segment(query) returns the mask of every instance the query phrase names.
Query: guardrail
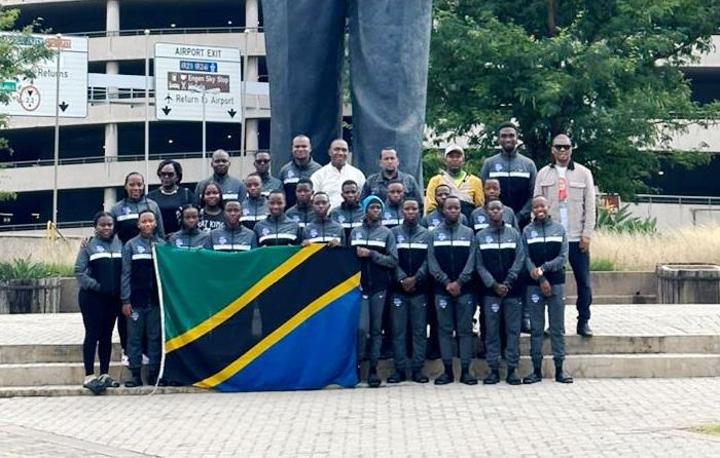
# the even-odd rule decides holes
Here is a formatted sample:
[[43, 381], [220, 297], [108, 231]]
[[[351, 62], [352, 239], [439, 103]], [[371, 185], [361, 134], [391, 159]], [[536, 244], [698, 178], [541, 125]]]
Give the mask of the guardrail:
[[689, 205], [699, 205], [720, 206], [720, 197], [716, 196], [692, 196], [670, 195], [637, 194], [634, 203], [647, 203]]
[[[66, 165], [87, 164], [144, 161], [145, 157], [142, 153], [134, 155], [102, 156], [90, 156], [75, 158], [70, 158], [60, 159], [59, 165]], [[39, 160], [20, 161], [0, 163], [0, 168], [19, 168], [49, 166], [54, 166], [54, 159], [43, 159]], [[150, 160], [156, 160], [173, 159], [177, 160], [188, 159], [197, 159], [202, 157], [202, 152], [195, 151], [193, 152], [180, 152], [174, 153], [152, 154], [149, 157]], [[246, 150], [244, 155], [253, 154], [259, 152], [269, 152], [266, 148], [256, 150]], [[241, 152], [238, 150], [228, 150], [230, 157], [239, 157]], [[208, 151], [207, 157], [213, 152]]]
[[[177, 27], [149, 29], [150, 35], [196, 34], [234, 33], [257, 32], [262, 32], [263, 28], [259, 27], [224, 26], [226, 27], [187, 27], [183, 28]], [[140, 36], [145, 34], [145, 29], [126, 29], [128, 30], [110, 31], [95, 31], [71, 33], [63, 34], [69, 36], [83, 36], [91, 38], [102, 37], [135, 36]]]
[[[48, 227], [47, 223], [34, 223], [32, 224], [0, 224], [0, 232], [21, 231], [47, 231]], [[92, 221], [75, 221], [71, 222], [58, 222], [56, 229], [64, 229], [79, 228], [92, 227], [93, 223]]]

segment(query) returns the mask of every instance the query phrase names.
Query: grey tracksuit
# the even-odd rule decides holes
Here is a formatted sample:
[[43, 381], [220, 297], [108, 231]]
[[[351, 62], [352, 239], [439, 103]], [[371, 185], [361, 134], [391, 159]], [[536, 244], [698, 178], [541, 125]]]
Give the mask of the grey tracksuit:
[[287, 245], [299, 245], [302, 240], [302, 232], [297, 223], [291, 220], [284, 214], [277, 216], [269, 215], [267, 218], [256, 223], [254, 231], [258, 238], [258, 246], [264, 246]]
[[[490, 220], [484, 207], [478, 207], [472, 212], [470, 220], [471, 222], [471, 226], [476, 233], [490, 226]], [[502, 219], [506, 226], [514, 229], [519, 232], [519, 228], [517, 223], [517, 219], [513, 210], [509, 206], [505, 206], [503, 209]]]
[[285, 213], [287, 217], [291, 220], [296, 222], [301, 229], [305, 228], [307, 224], [313, 221], [315, 218], [314, 212], [310, 203], [303, 206], [302, 207], [299, 203], [287, 209]]
[[401, 211], [401, 204], [393, 205], [389, 201], [385, 201], [382, 215], [382, 219], [381, 223], [382, 225], [391, 229], [403, 223], [403, 217]]
[[553, 221], [549, 217], [542, 221], [534, 221], [523, 230], [524, 248], [526, 255], [526, 268], [528, 272], [537, 267], [541, 267], [544, 272], [543, 278], [551, 284], [551, 296], [545, 297], [541, 292], [538, 282], [530, 279], [527, 291], [527, 302], [531, 309], [531, 355], [534, 363], [538, 365], [542, 358], [542, 345], [545, 322], [545, 308], [547, 304], [549, 320], [552, 351], [555, 361], [563, 361], [565, 356], [564, 334], [565, 282], [565, 274], [564, 270], [568, 255], [568, 243], [565, 230], [562, 225]]
[[[478, 249], [476, 259], [477, 272], [485, 287], [482, 305], [485, 318], [486, 360], [491, 369], [497, 369], [500, 361], [500, 326], [504, 316], [505, 330], [507, 337], [506, 360], [509, 367], [517, 369], [519, 358], [519, 336], [521, 325], [522, 306], [520, 297], [524, 286], [518, 283], [519, 275], [525, 267], [525, 259], [522, 238], [514, 228], [503, 226], [498, 228], [491, 226], [479, 232], [476, 236]], [[505, 284], [510, 290], [503, 298], [495, 294], [493, 288], [497, 284]]]
[[[427, 215], [422, 219], [420, 224], [430, 230], [434, 229], [441, 224], [444, 220], [444, 216], [440, 211], [436, 209]], [[464, 214], [460, 214], [460, 223], [463, 225], [470, 226], [467, 218]]]
[[205, 248], [210, 233], [196, 229], [193, 231], [187, 231], [186, 229], [182, 229], [174, 233], [169, 236], [168, 241], [170, 245], [180, 249], [188, 249]]
[[[393, 346], [395, 369], [401, 371], [408, 368], [406, 337], [409, 317], [412, 340], [412, 358], [411, 367], [414, 372], [422, 369], [425, 361], [427, 338], [426, 334], [427, 320], [426, 308], [428, 297], [428, 284], [431, 280], [428, 270], [427, 257], [428, 245], [430, 234], [428, 230], [418, 224], [411, 225], [404, 223], [393, 228], [392, 232], [395, 238], [398, 255], [398, 265], [395, 271], [396, 276], [392, 291], [391, 311], [392, 323]], [[416, 277], [416, 288], [414, 292], [407, 292], [402, 288], [400, 281], [409, 277]]]
[[514, 210], [520, 227], [524, 227], [530, 221], [531, 205], [537, 172], [537, 167], [532, 160], [516, 151], [509, 154], [503, 151], [486, 159], [483, 163], [480, 174], [483, 183], [490, 178], [498, 179], [501, 186], [500, 201]]
[[242, 202], [246, 199], [246, 188], [243, 182], [240, 180], [227, 174], [223, 176], [219, 176], [215, 173], [210, 177], [202, 180], [196, 185], [195, 194], [196, 203], [199, 204], [202, 200], [201, 194], [205, 187], [210, 181], [218, 184], [222, 191], [222, 199], [225, 200], [236, 199]]
[[390, 181], [399, 181], [403, 183], [406, 197], [411, 197], [417, 199], [422, 205], [423, 199], [415, 177], [407, 173], [402, 172], [398, 170], [394, 178], [388, 179], [385, 177], [382, 171], [368, 176], [363, 186], [361, 193], [360, 200], [362, 200], [370, 195], [378, 196], [383, 201], [387, 200], [387, 187]]
[[376, 366], [380, 355], [382, 318], [386, 297], [393, 278], [393, 274], [398, 262], [398, 257], [395, 240], [390, 230], [376, 222], [371, 223], [365, 219], [362, 224], [352, 230], [350, 245], [354, 247], [363, 247], [370, 250], [370, 257], [360, 258], [362, 299], [361, 304], [357, 349], [358, 353], [358, 363], [362, 358], [368, 336], [370, 336], [370, 351], [368, 358], [371, 366]]
[[344, 228], [338, 223], [329, 218], [321, 220], [316, 217], [314, 220], [306, 225], [303, 231], [303, 240], [306, 240], [312, 243], [328, 243], [336, 239], [342, 247], [346, 245]]
[[[444, 364], [452, 363], [454, 341], [453, 340], [453, 328], [459, 337], [461, 365], [469, 365], [472, 355], [472, 319], [475, 307], [471, 281], [475, 268], [476, 241], [472, 229], [459, 223], [451, 224], [444, 221], [431, 232], [431, 241], [429, 245], [428, 260], [429, 270], [434, 280], [435, 302], [439, 326], [440, 353]], [[446, 290], [446, 286], [456, 280], [461, 286], [460, 296], [452, 297]]]
[[123, 248], [122, 253], [121, 299], [123, 304], [130, 304], [132, 308], [132, 313], [128, 320], [128, 344], [127, 351], [130, 369], [139, 369], [142, 364], [142, 345], [143, 335], [147, 336], [147, 355], [150, 361], [148, 365], [156, 367], [160, 365], [161, 345], [161, 324], [158, 289], [154, 268], [152, 244], [165, 245], [164, 240], [154, 237], [147, 239], [140, 234], [127, 242]]
[[330, 211], [329, 217], [343, 226], [345, 233], [346, 242], [349, 243], [352, 229], [361, 225], [364, 218], [364, 213], [359, 205], [350, 207], [344, 201], [341, 205], [335, 208]]
[[253, 230], [256, 223], [261, 220], [265, 219], [269, 213], [267, 207], [267, 201], [266, 197], [261, 195], [260, 197], [256, 198], [248, 197], [242, 204], [242, 208], [240, 220], [243, 226], [251, 230]]
[[242, 225], [235, 228], [229, 228], [227, 224], [222, 227], [214, 230], [210, 232], [206, 244], [206, 248], [216, 251], [248, 251], [257, 247], [257, 236], [253, 231]]
[[283, 183], [281, 180], [268, 173], [260, 176], [262, 185], [262, 194], [264, 197], [268, 197], [269, 193], [273, 191], [277, 191], [284, 192]]
[[143, 196], [137, 201], [128, 198], [124, 198], [113, 206], [109, 211], [113, 217], [115, 222], [114, 229], [118, 237], [123, 244], [137, 235], [139, 231], [137, 225], [140, 212], [147, 209], [151, 210], [155, 214], [157, 225], [155, 234], [162, 239], [165, 235], [161, 211], [156, 202]]
[[283, 184], [286, 197], [286, 203], [287, 207], [290, 207], [296, 203], [295, 191], [298, 181], [304, 178], [309, 179], [313, 173], [321, 168], [321, 165], [310, 158], [309, 162], [302, 166], [298, 165], [293, 158], [281, 167], [278, 177]]

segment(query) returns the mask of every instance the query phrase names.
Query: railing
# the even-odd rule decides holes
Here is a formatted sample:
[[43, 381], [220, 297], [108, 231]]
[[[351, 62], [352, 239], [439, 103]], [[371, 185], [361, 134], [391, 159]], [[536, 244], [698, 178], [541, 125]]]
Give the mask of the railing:
[[670, 195], [637, 194], [635, 203], [664, 204], [693, 205], [704, 205], [715, 206], [720, 205], [720, 197], [716, 196], [692, 196]]
[[[0, 224], [0, 232], [19, 231], [48, 231], [48, 223], [33, 223], [31, 224]], [[93, 223], [92, 221], [75, 221], [71, 222], [59, 222], [56, 229], [66, 229], [77, 228], [92, 227]]]
[[[245, 31], [254, 32], [262, 32], [263, 28], [259, 27], [224, 26], [226, 27], [190, 27], [183, 28], [177, 27], [148, 29], [151, 35], [195, 34], [239, 33], [244, 33]], [[102, 37], [135, 36], [141, 36], [145, 34], [145, 29], [127, 29], [129, 30], [111, 31], [95, 31], [71, 33], [63, 34], [69, 36], [82, 36], [91, 38]]]
[[[59, 160], [59, 165], [70, 165], [85, 164], [108, 163], [123, 162], [144, 161], [145, 158], [143, 154], [135, 155], [101, 156], [90, 156], [75, 158], [67, 158]], [[54, 166], [54, 159], [37, 159], [39, 160], [20, 161], [0, 163], [0, 168], [24, 168], [29, 167]], [[188, 159], [197, 159], [202, 158], [202, 152], [194, 151], [196, 152], [185, 152], [154, 154], [150, 154], [149, 159], [154, 161], [155, 160], [173, 159], [177, 160]], [[245, 150], [245, 156], [254, 154], [258, 152], [269, 152], [263, 148], [258, 150]], [[238, 150], [226, 150], [231, 157], [239, 157], [241, 152]], [[207, 154], [207, 158], [213, 153], [209, 150]]]
[[[88, 101], [91, 103], [120, 100], [145, 99], [145, 89], [129, 88], [114, 88], [110, 89], [105, 87], [88, 87]], [[154, 99], [155, 95], [155, 89], [149, 89], [148, 92], [149, 98]], [[154, 105], [154, 101], [150, 104]]]

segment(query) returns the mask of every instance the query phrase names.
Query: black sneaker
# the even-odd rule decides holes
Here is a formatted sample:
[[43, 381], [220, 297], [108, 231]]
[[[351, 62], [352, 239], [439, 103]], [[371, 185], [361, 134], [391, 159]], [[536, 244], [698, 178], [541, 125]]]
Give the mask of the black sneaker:
[[593, 333], [587, 321], [578, 321], [577, 328], [577, 334], [583, 337], [592, 337]]
[[392, 375], [387, 378], [387, 383], [390, 384], [395, 384], [400, 383], [406, 381], [406, 375], [404, 371], [395, 371]]
[[99, 395], [105, 392], [105, 386], [98, 378], [94, 378], [84, 383], [82, 386], [92, 392], [95, 395]]
[[468, 372], [463, 372], [465, 373], [462, 373], [460, 378], [460, 382], [467, 385], [477, 385], [478, 381], [477, 378], [472, 375]]
[[116, 388], [120, 386], [120, 383], [111, 378], [108, 374], [102, 374], [98, 379], [99, 382], [102, 383], [105, 388]]
[[449, 384], [454, 382], [454, 381], [453, 377], [446, 373], [443, 373], [435, 379], [434, 382], [435, 385], [444, 385]]
[[141, 376], [140, 370], [133, 370], [132, 373], [132, 378], [128, 381], [125, 382], [125, 387], [130, 388], [140, 387], [143, 386], [143, 382]]
[[523, 378], [523, 384], [532, 384], [537, 383], [542, 381], [542, 376], [540, 372], [533, 371], [530, 374]]
[[487, 376], [483, 381], [484, 386], [485, 385], [490, 385], [499, 383], [500, 379], [498, 369], [493, 369], [495, 370], [490, 370], [490, 371]]
[[412, 381], [416, 383], [427, 383], [429, 382], [429, 378], [420, 370], [416, 371], [413, 371], [412, 377]]
[[376, 388], [380, 386], [381, 384], [381, 380], [377, 373], [372, 373], [368, 375], [368, 377], [367, 382], [369, 387], [372, 388]]
[[514, 368], [508, 368], [506, 379], [506, 382], [511, 385], [519, 385], [523, 382], [522, 381], [516, 373], [516, 372]]

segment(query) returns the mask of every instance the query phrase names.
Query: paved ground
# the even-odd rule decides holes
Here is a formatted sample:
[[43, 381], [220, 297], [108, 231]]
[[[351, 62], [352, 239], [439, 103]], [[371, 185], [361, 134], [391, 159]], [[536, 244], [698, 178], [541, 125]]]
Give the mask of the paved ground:
[[378, 389], [332, 390], [290, 393], [200, 394], [118, 397], [17, 398], [0, 400], [0, 456], [41, 456], [64, 457], [95, 456], [155, 456], [178, 457], [222, 456], [320, 456], [647, 456], [720, 456], [720, 439], [687, 431], [689, 427], [720, 421], [720, 379], [644, 380], [582, 380], [568, 387], [548, 381], [532, 386], [511, 387], [507, 385], [483, 387], [416, 385], [410, 383]]
[[[696, 335], [720, 335], [720, 305], [672, 305], [640, 304], [638, 305], [602, 305], [593, 307], [592, 328], [597, 335], [629, 336]], [[0, 315], [0, 345], [39, 344], [80, 344], [83, 339], [83, 329], [80, 314]], [[566, 331], [570, 334], [575, 332], [576, 315], [575, 306], [566, 306]], [[118, 341], [117, 332], [113, 340]]]

